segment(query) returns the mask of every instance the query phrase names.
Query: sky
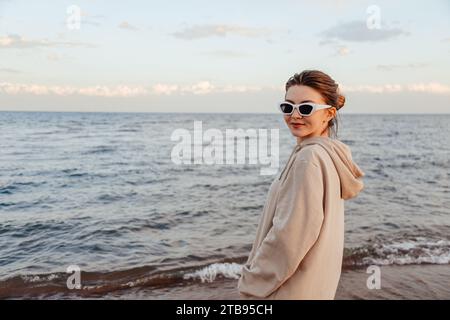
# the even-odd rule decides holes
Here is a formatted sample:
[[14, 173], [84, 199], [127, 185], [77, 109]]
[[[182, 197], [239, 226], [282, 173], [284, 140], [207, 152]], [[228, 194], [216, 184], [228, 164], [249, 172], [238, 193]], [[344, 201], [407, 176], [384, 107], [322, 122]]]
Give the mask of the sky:
[[34, 1], [0, 0], [0, 111], [96, 111], [129, 112], [219, 112], [276, 113], [276, 103], [284, 99], [284, 84], [291, 75], [306, 69], [316, 69], [326, 72], [337, 82], [346, 98], [346, 105], [338, 112], [347, 113], [450, 113], [450, 0], [412, 1], [321, 0], [315, 1], [282, 0], [272, 1], [251, 0], [203, 1], [130, 1], [72, 0]]

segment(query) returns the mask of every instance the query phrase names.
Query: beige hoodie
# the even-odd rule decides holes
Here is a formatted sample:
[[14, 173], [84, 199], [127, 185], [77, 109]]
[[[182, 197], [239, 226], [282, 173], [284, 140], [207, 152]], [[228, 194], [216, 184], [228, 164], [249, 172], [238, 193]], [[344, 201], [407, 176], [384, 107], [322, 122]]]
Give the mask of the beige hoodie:
[[344, 200], [354, 197], [363, 189], [363, 182], [359, 178], [365, 175], [352, 160], [350, 148], [338, 140], [326, 137], [310, 137], [297, 144], [281, 174], [272, 183], [260, 219], [252, 249], [247, 260], [242, 269], [242, 273], [238, 283], [238, 288], [241, 298], [248, 299], [334, 299], [341, 273], [344, 243]]

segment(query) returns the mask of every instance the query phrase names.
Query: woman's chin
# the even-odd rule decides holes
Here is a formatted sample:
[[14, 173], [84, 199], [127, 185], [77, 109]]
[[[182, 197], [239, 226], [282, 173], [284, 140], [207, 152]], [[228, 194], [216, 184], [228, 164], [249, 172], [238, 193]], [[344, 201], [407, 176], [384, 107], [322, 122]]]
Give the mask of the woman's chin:
[[300, 128], [298, 129], [291, 129], [291, 133], [293, 136], [301, 138], [302, 137], [306, 136], [308, 133], [304, 130]]

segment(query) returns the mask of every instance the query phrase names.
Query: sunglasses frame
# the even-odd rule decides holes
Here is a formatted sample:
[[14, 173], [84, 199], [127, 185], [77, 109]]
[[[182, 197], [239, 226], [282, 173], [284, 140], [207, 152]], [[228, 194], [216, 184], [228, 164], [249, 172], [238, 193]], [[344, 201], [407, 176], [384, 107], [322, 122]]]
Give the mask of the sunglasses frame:
[[[294, 104], [287, 101], [282, 101], [284, 102], [279, 102], [277, 105], [280, 112], [284, 115], [292, 115], [295, 109], [297, 109], [297, 111], [300, 115], [305, 116], [310, 116], [316, 111], [320, 109], [324, 109], [333, 107], [333, 106], [308, 102], [307, 102], [299, 104]], [[313, 107], [312, 111], [308, 114], [302, 114], [300, 111], [299, 107], [303, 105], [309, 105]], [[282, 103], [283, 104], [288, 104], [292, 106], [293, 108], [291, 113], [284, 113], [281, 108]]]

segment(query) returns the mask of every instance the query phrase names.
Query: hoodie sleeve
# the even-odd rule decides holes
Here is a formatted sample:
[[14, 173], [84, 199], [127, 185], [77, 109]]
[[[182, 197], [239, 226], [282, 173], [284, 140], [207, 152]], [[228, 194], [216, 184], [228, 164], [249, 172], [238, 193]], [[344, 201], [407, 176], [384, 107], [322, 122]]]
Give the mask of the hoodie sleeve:
[[238, 285], [239, 293], [244, 297], [252, 296], [264, 298], [268, 296], [279, 288], [294, 273], [305, 256], [318, 238], [324, 217], [323, 206], [323, 179], [321, 169], [316, 163], [302, 159], [296, 159], [292, 170], [284, 183], [280, 185], [279, 195], [273, 219], [273, 225], [257, 250], [253, 259], [250, 263], [244, 265]]

